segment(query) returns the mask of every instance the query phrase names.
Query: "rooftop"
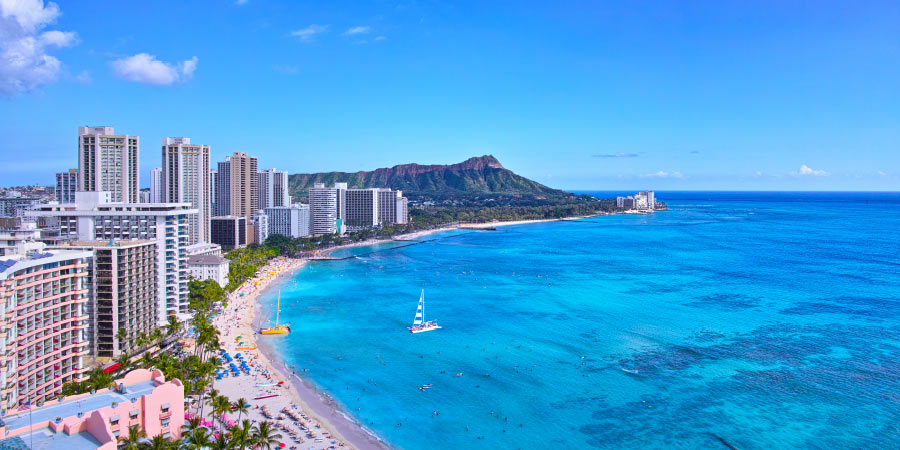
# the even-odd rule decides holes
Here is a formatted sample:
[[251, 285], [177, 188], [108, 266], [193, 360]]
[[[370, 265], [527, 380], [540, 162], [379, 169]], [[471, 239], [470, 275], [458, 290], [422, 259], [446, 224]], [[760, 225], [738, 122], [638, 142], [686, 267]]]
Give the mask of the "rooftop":
[[74, 416], [79, 412], [87, 413], [110, 405], [114, 401], [119, 403], [128, 402], [133, 398], [138, 399], [143, 395], [148, 394], [157, 386], [153, 378], [126, 386], [124, 395], [113, 390], [70, 400], [66, 399], [62, 402], [54, 401], [47, 401], [43, 407], [37, 408], [30, 411], [22, 411], [2, 418], [2, 423], [6, 425], [8, 430], [15, 430], [29, 425], [29, 423], [54, 420], [57, 416], [64, 418]]
[[207, 254], [203, 255], [192, 255], [188, 256], [187, 260], [187, 264], [192, 265], [218, 265], [228, 261], [227, 259], [221, 256], [215, 255], [210, 255]]
[[114, 240], [78, 241], [70, 241], [60, 244], [64, 247], [126, 247], [143, 245], [156, 242], [152, 240], [143, 240], [135, 239], [133, 240]]
[[46, 427], [35, 430], [33, 433], [24, 433], [18, 436], [0, 441], [0, 450], [51, 450], [56, 449], [77, 450], [93, 450], [97, 448], [101, 445], [91, 434], [86, 431], [70, 435], [61, 432], [56, 433]]

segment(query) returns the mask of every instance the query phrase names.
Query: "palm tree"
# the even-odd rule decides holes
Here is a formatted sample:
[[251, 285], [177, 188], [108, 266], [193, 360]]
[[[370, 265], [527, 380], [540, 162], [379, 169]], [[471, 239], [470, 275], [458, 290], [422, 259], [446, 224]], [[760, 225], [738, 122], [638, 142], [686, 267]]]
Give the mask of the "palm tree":
[[170, 337], [180, 335], [182, 328], [182, 323], [178, 320], [176, 316], [172, 315], [167, 317], [166, 333], [167, 337]]
[[235, 402], [231, 405], [233, 410], [237, 410], [239, 413], [237, 421], [240, 422], [242, 414], [249, 412], [249, 405], [246, 399], [242, 397]]
[[173, 450], [175, 447], [175, 443], [171, 439], [163, 437], [160, 433], [151, 439], [149, 443], [142, 444], [142, 450]]
[[213, 450], [229, 450], [233, 449], [233, 443], [231, 439], [224, 432], [218, 434], [212, 442], [210, 448]]
[[120, 349], [124, 349], [125, 345], [125, 342], [127, 338], [127, 333], [125, 329], [126, 328], [119, 328], [118, 332], [116, 334], [117, 339], [119, 340], [120, 348]]
[[270, 422], [264, 421], [259, 423], [252, 435], [251, 440], [251, 446], [257, 446], [261, 450], [271, 450], [273, 446], [277, 444], [283, 436], [275, 431]]
[[113, 385], [113, 378], [109, 373], [105, 373], [102, 369], [98, 367], [91, 371], [89, 376], [88, 381], [92, 388], [96, 390], [107, 388]]
[[159, 329], [161, 328], [154, 328], [151, 334], [150, 339], [151, 337], [151, 342], [157, 345], [159, 345], [163, 337], [163, 332]]
[[144, 430], [138, 425], [128, 427], [128, 436], [123, 439], [119, 445], [119, 450], [141, 450], [142, 444], [138, 441], [146, 437]]
[[154, 359], [150, 352], [146, 352], [142, 355], [141, 360], [141, 365], [145, 368], [149, 369], [150, 368], [154, 365]]
[[232, 434], [232, 440], [239, 450], [244, 450], [251, 440], [253, 428], [252, 422], [248, 419], [244, 419], [241, 423], [232, 428], [231, 432]]
[[200, 427], [193, 430], [187, 438], [187, 441], [184, 446], [187, 450], [199, 450], [206, 449], [209, 445], [211, 439], [211, 435], [208, 429], [204, 427]]
[[123, 374], [129, 370], [131, 366], [131, 356], [127, 352], [123, 351], [116, 360], [118, 367], [117, 371], [119, 374]]
[[226, 412], [230, 411], [231, 403], [226, 396], [222, 395], [215, 398], [212, 405], [214, 410], [215, 416], [221, 418]]
[[200, 428], [201, 417], [196, 415], [186, 420], [185, 425], [185, 432], [189, 433], [196, 429]]

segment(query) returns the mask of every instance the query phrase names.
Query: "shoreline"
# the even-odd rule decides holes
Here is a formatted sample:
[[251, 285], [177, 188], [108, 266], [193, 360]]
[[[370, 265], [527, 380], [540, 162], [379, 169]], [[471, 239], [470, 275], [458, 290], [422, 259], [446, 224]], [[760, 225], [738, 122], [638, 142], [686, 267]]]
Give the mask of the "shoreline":
[[496, 227], [503, 226], [523, 225], [530, 224], [583, 219], [618, 214], [627, 214], [628, 212], [620, 213], [607, 213], [559, 218], [545, 219], [533, 219], [513, 221], [502, 221], [478, 223], [476, 222], [466, 222], [451, 226], [445, 226], [438, 228], [417, 231], [400, 235], [394, 236], [390, 238], [372, 239], [333, 247], [325, 250], [322, 253], [326, 258], [330, 256], [331, 252], [351, 248], [376, 245], [397, 241], [413, 241], [429, 235], [441, 232], [457, 230], [484, 230]]
[[[260, 297], [276, 285], [309, 263], [308, 259], [278, 258], [258, 270], [257, 275], [247, 281], [229, 295], [228, 306], [216, 319], [214, 323], [222, 335], [222, 347], [232, 355], [242, 352], [255, 367], [259, 367], [259, 376], [265, 376], [267, 380], [283, 380], [283, 385], [275, 385], [257, 394], [275, 394], [279, 397], [254, 400], [253, 389], [241, 382], [246, 377], [221, 379], [215, 383], [222, 393], [235, 400], [244, 396], [253, 409], [245, 416], [259, 421], [268, 420], [261, 413], [260, 405], [274, 406], [271, 410], [276, 417], [283, 406], [298, 405], [312, 431], [320, 431], [323, 442], [317, 442], [313, 439], [305, 439], [298, 445], [319, 450], [338, 447], [362, 450], [387, 450], [393, 448], [390, 444], [359, 422], [325, 390], [318, 387], [314, 381], [292, 371], [278, 354], [275, 342], [262, 340], [256, 330], [262, 326], [263, 317]], [[480, 223], [466, 223], [409, 233], [386, 239], [375, 239], [333, 247], [323, 252], [327, 256], [334, 251], [349, 248], [376, 245], [396, 241], [413, 241], [435, 233], [457, 230], [478, 230], [496, 227], [582, 219], [610, 214], [560, 218]], [[236, 350], [238, 346], [255, 348], [256, 354]]]
[[[256, 328], [263, 319], [259, 311], [261, 307], [259, 298], [279, 282], [306, 265], [308, 260], [278, 258], [258, 270], [257, 274], [229, 295], [227, 308], [214, 318], [214, 324], [219, 331], [221, 348], [233, 356], [240, 352], [252, 367], [251, 375], [244, 375], [216, 380], [213, 387], [233, 401], [243, 397], [251, 406], [250, 412], [242, 416], [258, 422], [265, 420], [273, 422], [284, 408], [300, 413], [303, 420], [295, 424], [286, 418], [287, 428], [301, 435], [305, 434], [300, 425], [306, 426], [313, 436], [303, 438], [295, 444], [284, 430], [276, 430], [283, 435], [282, 442], [318, 450], [333, 448], [352, 448], [360, 450], [381, 450], [390, 448], [371, 432], [352, 420], [335, 404], [330, 404], [314, 389], [285, 373], [283, 361], [266, 348], [272, 344], [260, 340]], [[269, 408], [272, 418], [264, 417], [263, 406]], [[230, 412], [226, 417], [233, 421], [237, 415]], [[269, 396], [273, 397], [258, 400], [253, 397]], [[246, 350], [237, 350], [238, 346]]]

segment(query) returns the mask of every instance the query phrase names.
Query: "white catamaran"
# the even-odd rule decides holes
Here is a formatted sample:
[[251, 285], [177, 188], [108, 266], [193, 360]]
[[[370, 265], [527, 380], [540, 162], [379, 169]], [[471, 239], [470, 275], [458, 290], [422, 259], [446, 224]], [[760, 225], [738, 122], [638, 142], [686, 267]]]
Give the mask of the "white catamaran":
[[424, 300], [424, 290], [423, 288], [419, 301], [414, 321], [412, 326], [408, 328], [411, 333], [419, 333], [441, 328], [435, 321], [425, 321]]

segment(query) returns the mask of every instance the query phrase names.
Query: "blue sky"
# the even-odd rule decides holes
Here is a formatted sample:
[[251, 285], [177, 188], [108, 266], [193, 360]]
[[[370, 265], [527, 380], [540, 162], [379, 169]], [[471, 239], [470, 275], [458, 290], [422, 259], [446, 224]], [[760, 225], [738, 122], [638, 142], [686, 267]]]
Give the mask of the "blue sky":
[[364, 2], [245, 0], [122, 2], [0, 0], [0, 130], [5, 138], [1, 149], [0, 184], [52, 183], [52, 172], [76, 166], [78, 125], [107, 125], [142, 138], [142, 186], [150, 169], [160, 164], [160, 138], [181, 135], [211, 146], [215, 161], [236, 150], [259, 156], [261, 166], [299, 172], [364, 170], [404, 163], [452, 163], [490, 152], [511, 170], [557, 188], [576, 189], [900, 190], [900, 2], [763, 1], [505, 2], [376, 1]]

